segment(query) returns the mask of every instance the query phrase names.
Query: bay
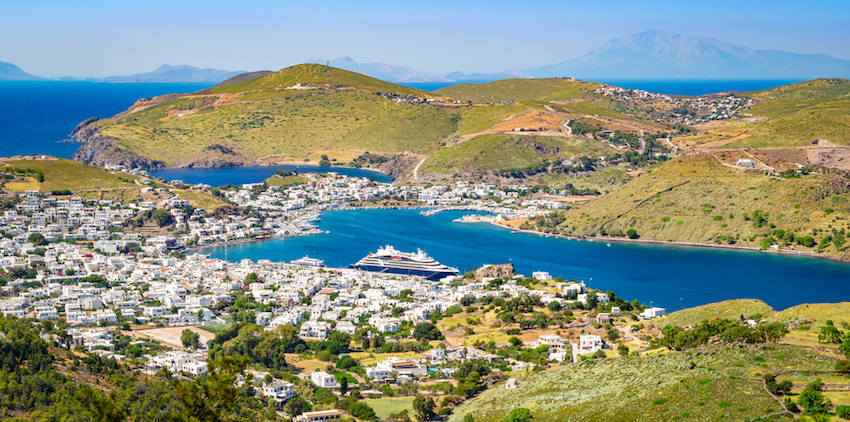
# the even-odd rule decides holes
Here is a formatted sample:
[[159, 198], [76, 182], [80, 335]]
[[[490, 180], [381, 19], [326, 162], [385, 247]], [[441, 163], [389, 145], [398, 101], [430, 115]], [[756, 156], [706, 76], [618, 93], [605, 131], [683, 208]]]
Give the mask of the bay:
[[329, 267], [346, 267], [387, 243], [403, 251], [414, 251], [419, 247], [441, 263], [459, 268], [463, 272], [488, 264], [512, 263], [518, 273], [530, 276], [533, 271], [547, 271], [554, 277], [583, 280], [593, 288], [614, 291], [618, 296], [673, 310], [731, 299], [744, 298], [761, 299], [779, 310], [803, 303], [837, 302], [850, 300], [850, 269], [847, 265], [813, 258], [743, 251], [664, 245], [592, 242], [576, 241], [519, 233], [512, 234], [510, 230], [487, 224], [453, 223], [465, 212], [449, 211], [425, 218], [415, 209], [396, 210], [354, 210], [325, 212], [318, 223], [319, 228], [330, 233], [295, 238], [266, 240], [204, 249], [199, 252], [234, 261], [267, 259], [280, 262], [287, 262], [307, 255], [324, 260]]
[[186, 183], [195, 184], [202, 183], [217, 187], [229, 184], [239, 185], [262, 182], [279, 170], [297, 171], [299, 173], [307, 173], [311, 172], [322, 173], [334, 172], [351, 177], [371, 177], [376, 181], [382, 183], [389, 183], [393, 180], [389, 175], [373, 170], [348, 167], [325, 167], [313, 165], [281, 165], [279, 166], [249, 167], [202, 169], [169, 169], [150, 171], [149, 174], [155, 177], [161, 177], [166, 180], [181, 180]]

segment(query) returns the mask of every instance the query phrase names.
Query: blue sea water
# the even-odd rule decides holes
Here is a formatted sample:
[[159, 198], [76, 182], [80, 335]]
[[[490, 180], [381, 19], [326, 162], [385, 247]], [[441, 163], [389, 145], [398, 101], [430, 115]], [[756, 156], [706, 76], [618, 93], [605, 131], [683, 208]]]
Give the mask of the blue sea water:
[[203, 183], [213, 186], [221, 186], [231, 183], [235, 185], [250, 183], [258, 183], [268, 178], [278, 170], [295, 170], [301, 173], [317, 172], [319, 173], [336, 172], [340, 174], [355, 177], [372, 177], [376, 182], [387, 183], [392, 181], [391, 177], [383, 173], [372, 170], [347, 167], [325, 167], [310, 165], [282, 165], [280, 166], [231, 168], [215, 169], [167, 169], [148, 172], [153, 176], [160, 177], [166, 180], [181, 180], [186, 183], [194, 184]]
[[[587, 78], [586, 80], [604, 83], [621, 87], [671, 95], [696, 96], [729, 91], [743, 92], [767, 89], [803, 81], [799, 79], [767, 80], [754, 79], [680, 79], [673, 80], [657, 79], [604, 79]], [[462, 82], [434, 82], [400, 83], [398, 84], [421, 90], [432, 92], [438, 89], [462, 83], [486, 83], [492, 81], [466, 81]]]
[[49, 81], [0, 81], [0, 157], [24, 154], [44, 154], [67, 158], [76, 152], [79, 145], [74, 143], [58, 143], [58, 141], [67, 139], [70, 132], [82, 121], [91, 117], [110, 117], [129, 108], [137, 99], [176, 92], [195, 92], [212, 84], [186, 83], [148, 83], [126, 84]]
[[802, 303], [850, 301], [850, 266], [812, 258], [752, 252], [676, 246], [594, 242], [574, 241], [519, 233], [487, 224], [454, 223], [464, 212], [448, 211], [429, 217], [419, 216], [419, 210], [401, 210], [358, 210], [325, 212], [317, 226], [330, 233], [303, 237], [244, 243], [223, 247], [208, 248], [201, 251], [217, 258], [227, 257], [230, 261], [267, 259], [287, 262], [307, 255], [324, 260], [329, 267], [346, 267], [383, 245], [390, 244], [403, 251], [414, 251], [419, 247], [442, 263], [467, 271], [483, 264], [513, 263], [517, 272], [530, 276], [533, 271], [547, 271], [554, 277], [583, 280], [593, 288], [614, 291], [618, 296], [673, 310], [736, 298], [759, 298], [779, 310]]
[[689, 79], [667, 80], [645, 79], [588, 79], [594, 81], [630, 89], [644, 90], [650, 92], [672, 95], [695, 96], [732, 91], [742, 92], [762, 90], [795, 83], [803, 81], [800, 79], [766, 80], [738, 79]]

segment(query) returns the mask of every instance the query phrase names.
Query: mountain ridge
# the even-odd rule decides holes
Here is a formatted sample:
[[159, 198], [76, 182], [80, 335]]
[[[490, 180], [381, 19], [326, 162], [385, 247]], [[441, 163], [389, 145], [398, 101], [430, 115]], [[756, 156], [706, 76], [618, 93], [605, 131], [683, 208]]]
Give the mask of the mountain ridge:
[[0, 61], [0, 81], [26, 81], [43, 80], [43, 78], [25, 72], [19, 67], [11, 63]]
[[709, 79], [764, 79], [842, 77], [850, 77], [850, 60], [837, 59], [823, 54], [798, 54], [775, 50], [756, 50], [706, 37], [692, 37], [665, 31], [651, 30], [607, 41], [582, 56], [559, 63], [522, 70], [527, 74], [536, 77], [569, 76], [581, 78], [666, 79], [704, 78]]

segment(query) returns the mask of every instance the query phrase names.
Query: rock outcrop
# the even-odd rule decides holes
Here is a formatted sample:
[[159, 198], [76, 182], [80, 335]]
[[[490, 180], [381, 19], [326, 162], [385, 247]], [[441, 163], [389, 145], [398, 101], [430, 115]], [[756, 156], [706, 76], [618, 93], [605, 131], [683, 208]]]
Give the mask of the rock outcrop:
[[76, 127], [70, 135], [81, 144], [76, 153], [72, 156], [73, 160], [102, 166], [109, 165], [121, 165], [127, 168], [150, 170], [165, 168], [164, 162], [147, 158], [130, 152], [120, 148], [115, 139], [101, 134], [99, 127], [90, 124], [97, 120], [87, 119], [88, 123], [84, 125], [85, 121]]

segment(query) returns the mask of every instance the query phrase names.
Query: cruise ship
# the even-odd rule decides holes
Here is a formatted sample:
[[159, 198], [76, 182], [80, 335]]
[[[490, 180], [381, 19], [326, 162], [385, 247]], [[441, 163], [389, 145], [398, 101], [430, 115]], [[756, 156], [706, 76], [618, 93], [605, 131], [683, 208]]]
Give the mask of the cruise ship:
[[393, 247], [388, 245], [383, 248], [378, 249], [376, 253], [368, 255], [349, 267], [371, 272], [400, 274], [420, 276], [430, 279], [439, 279], [448, 276], [455, 275], [459, 272], [457, 269], [443, 265], [436, 261], [420, 249], [415, 253], [407, 253], [398, 251]]
[[296, 260], [290, 261], [290, 264], [306, 266], [319, 267], [325, 267], [324, 261], [319, 259], [311, 258], [308, 256], [304, 257]]

